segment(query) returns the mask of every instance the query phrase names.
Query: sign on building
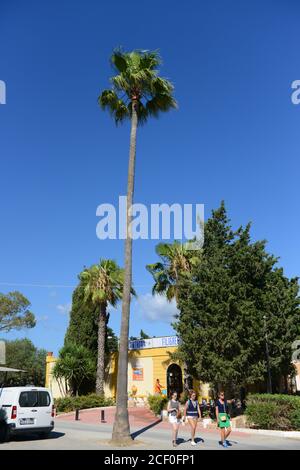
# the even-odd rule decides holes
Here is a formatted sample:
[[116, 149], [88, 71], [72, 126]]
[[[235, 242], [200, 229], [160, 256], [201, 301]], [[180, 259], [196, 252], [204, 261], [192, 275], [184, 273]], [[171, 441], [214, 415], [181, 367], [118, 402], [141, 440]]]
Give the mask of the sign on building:
[[143, 368], [134, 368], [132, 369], [133, 371], [133, 380], [136, 381], [143, 381], [144, 379]]
[[179, 345], [179, 338], [176, 336], [165, 336], [163, 337], [155, 337], [147, 339], [135, 340], [129, 341], [129, 349], [131, 350], [135, 350], [152, 348], [175, 347]]

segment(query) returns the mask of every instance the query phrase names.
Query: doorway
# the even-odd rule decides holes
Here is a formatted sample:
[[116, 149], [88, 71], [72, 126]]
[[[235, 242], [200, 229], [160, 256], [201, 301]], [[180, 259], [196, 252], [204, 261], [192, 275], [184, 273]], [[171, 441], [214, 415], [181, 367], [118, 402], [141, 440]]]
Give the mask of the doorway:
[[180, 366], [176, 364], [172, 364], [168, 367], [167, 372], [167, 392], [169, 397], [171, 392], [176, 391], [179, 397], [182, 392], [183, 392], [182, 371]]

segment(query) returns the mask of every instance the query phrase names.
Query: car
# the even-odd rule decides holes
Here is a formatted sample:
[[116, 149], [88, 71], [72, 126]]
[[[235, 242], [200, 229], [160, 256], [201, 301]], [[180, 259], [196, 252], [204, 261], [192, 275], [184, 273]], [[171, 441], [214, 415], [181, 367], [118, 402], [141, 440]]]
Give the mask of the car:
[[0, 439], [8, 441], [10, 436], [21, 434], [36, 433], [43, 438], [48, 437], [51, 432], [54, 428], [54, 422], [55, 412], [53, 398], [50, 390], [43, 387], [25, 386], [23, 387], [8, 387], [0, 388]]

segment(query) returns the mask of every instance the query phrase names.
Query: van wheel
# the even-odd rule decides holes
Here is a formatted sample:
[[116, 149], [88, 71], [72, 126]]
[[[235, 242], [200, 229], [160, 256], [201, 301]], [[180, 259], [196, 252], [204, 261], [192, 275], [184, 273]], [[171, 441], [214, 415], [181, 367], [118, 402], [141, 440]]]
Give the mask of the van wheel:
[[0, 442], [3, 443], [8, 442], [10, 437], [9, 429], [6, 423], [0, 423]]

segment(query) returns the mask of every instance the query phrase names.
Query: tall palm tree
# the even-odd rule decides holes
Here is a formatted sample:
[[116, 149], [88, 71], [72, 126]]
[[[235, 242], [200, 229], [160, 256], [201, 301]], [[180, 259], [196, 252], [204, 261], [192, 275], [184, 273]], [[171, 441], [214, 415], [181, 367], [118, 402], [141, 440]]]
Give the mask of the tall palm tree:
[[120, 337], [116, 412], [112, 438], [113, 442], [125, 445], [131, 441], [128, 413], [128, 345], [130, 310], [130, 292], [132, 281], [132, 249], [131, 224], [132, 216], [130, 211], [133, 202], [135, 171], [136, 143], [137, 128], [139, 124], [143, 124], [151, 117], [157, 117], [161, 113], [176, 107], [176, 102], [173, 96], [173, 85], [166, 79], [158, 76], [158, 66], [162, 63], [157, 51], [147, 51], [135, 50], [128, 53], [121, 50], [115, 50], [112, 55], [111, 62], [116, 74], [111, 79], [111, 88], [103, 91], [99, 97], [99, 103], [102, 109], [109, 111], [117, 124], [129, 119], [131, 120], [131, 125], [129, 159], [127, 191], [127, 208], [125, 254], [125, 279], [123, 293], [121, 329]]
[[96, 393], [99, 395], [104, 395], [105, 356], [106, 329], [108, 312], [107, 311], [108, 305], [116, 306], [117, 302], [122, 298], [122, 294], [124, 282], [124, 270], [119, 267], [113, 260], [108, 260], [102, 259], [99, 263], [92, 266], [88, 269], [85, 269], [80, 275], [80, 280], [84, 290], [84, 300], [92, 306], [99, 309], [98, 320], [98, 352], [97, 361], [96, 384]]

